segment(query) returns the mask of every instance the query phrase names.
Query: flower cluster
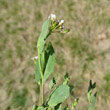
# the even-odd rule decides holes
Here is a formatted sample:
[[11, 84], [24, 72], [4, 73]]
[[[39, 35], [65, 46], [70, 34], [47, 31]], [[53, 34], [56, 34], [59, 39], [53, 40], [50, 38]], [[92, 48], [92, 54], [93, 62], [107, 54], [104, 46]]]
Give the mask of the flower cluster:
[[55, 14], [52, 14], [47, 18], [50, 19], [51, 24], [50, 29], [52, 31], [56, 31], [61, 33], [65, 33], [69, 32], [69, 29], [66, 29], [64, 25], [64, 20], [58, 20]]

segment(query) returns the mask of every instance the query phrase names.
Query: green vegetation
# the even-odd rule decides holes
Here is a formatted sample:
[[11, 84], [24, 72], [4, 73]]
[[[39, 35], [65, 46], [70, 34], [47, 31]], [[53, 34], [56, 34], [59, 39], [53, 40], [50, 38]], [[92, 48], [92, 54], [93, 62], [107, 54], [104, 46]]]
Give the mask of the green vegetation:
[[[8, 109], [15, 110], [28, 110], [32, 109], [33, 103], [38, 103], [39, 88], [36, 83], [34, 79], [35, 78], [34, 65], [31, 58], [37, 55], [36, 43], [40, 33], [42, 24], [47, 18], [50, 13], [55, 13], [60, 19], [63, 18], [66, 22], [66, 26], [71, 30], [69, 34], [64, 35], [57, 33], [52, 34], [52, 37], [48, 38], [51, 40], [52, 44], [55, 49], [56, 57], [56, 61], [55, 70], [53, 76], [55, 76], [57, 80], [57, 84], [61, 84], [61, 81], [66, 72], [68, 72], [72, 78], [69, 83], [73, 83], [74, 87], [70, 97], [66, 100], [64, 104], [68, 102], [68, 106], [72, 105], [73, 101], [73, 95], [75, 98], [80, 97], [80, 99], [76, 107], [77, 110], [87, 110], [88, 101], [86, 96], [87, 92], [88, 83], [90, 79], [97, 83], [98, 92], [97, 96], [96, 105], [96, 110], [110, 110], [109, 102], [110, 104], [109, 85], [108, 77], [110, 73], [110, 28], [110, 13], [109, 15], [110, 9], [110, 0], [77, 0], [79, 1], [73, 0], [61, 0], [63, 1], [57, 0], [0, 0], [0, 110], [10, 110]], [[14, 108], [12, 104], [12, 99], [14, 95], [15, 91], [22, 91], [22, 88], [27, 88], [26, 101], [24, 107], [18, 107]], [[48, 97], [49, 87], [48, 89], [51, 76], [47, 81], [45, 88], [45, 93]], [[16, 99], [16, 103], [18, 103]]]
[[[66, 73], [63, 80], [63, 83], [59, 85], [54, 88], [54, 85], [56, 85], [57, 81], [55, 78], [56, 77], [53, 77], [50, 83], [49, 88], [52, 90], [48, 97], [48, 98], [45, 99], [45, 93], [44, 95], [45, 90], [45, 86], [46, 82], [49, 77], [54, 72], [55, 58], [55, 54], [54, 49], [50, 41], [47, 42], [47, 38], [52, 34], [55, 32], [64, 33], [64, 34], [69, 32], [69, 29], [66, 29], [64, 25], [64, 20], [59, 20], [57, 19], [55, 14], [51, 14], [48, 18], [44, 23], [42, 27], [42, 30], [38, 40], [37, 46], [38, 56], [32, 58], [35, 64], [35, 72], [36, 70], [35, 77], [36, 83], [39, 85], [40, 89], [40, 94], [39, 99], [40, 103], [39, 105], [37, 104], [33, 106], [33, 110], [63, 110], [61, 109], [68, 110], [75, 110], [75, 108], [77, 104], [79, 99], [77, 97], [73, 103], [71, 109], [67, 104], [66, 108], [63, 104], [64, 102], [69, 96], [72, 91], [73, 87], [74, 86], [69, 84], [71, 77]], [[93, 90], [96, 86], [96, 83], [92, 84], [92, 82], [90, 79], [90, 84], [89, 84], [87, 96], [88, 96], [89, 104], [88, 110], [95, 110], [96, 94], [96, 92], [93, 96]], [[80, 46], [77, 46], [77, 42], [74, 46], [74, 48]], [[76, 50], [78, 50], [77, 48]]]

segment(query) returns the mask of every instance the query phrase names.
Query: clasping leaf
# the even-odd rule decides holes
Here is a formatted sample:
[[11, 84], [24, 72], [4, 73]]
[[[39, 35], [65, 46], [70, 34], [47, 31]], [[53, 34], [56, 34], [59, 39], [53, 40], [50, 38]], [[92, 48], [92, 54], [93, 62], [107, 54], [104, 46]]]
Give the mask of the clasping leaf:
[[58, 87], [57, 87], [52, 93], [50, 96], [48, 103], [49, 106], [52, 107], [56, 106], [58, 104], [63, 102], [67, 99], [70, 94], [70, 87], [67, 85], [62, 85]]

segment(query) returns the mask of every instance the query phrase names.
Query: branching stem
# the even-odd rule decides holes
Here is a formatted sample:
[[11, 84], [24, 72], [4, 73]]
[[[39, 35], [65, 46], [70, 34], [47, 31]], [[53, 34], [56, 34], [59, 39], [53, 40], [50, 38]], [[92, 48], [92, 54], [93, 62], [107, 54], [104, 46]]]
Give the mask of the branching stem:
[[[40, 83], [40, 104], [42, 105], [44, 102], [44, 82], [43, 84], [44, 78], [44, 74], [42, 68], [41, 60], [41, 56], [39, 52], [39, 49], [38, 52], [39, 63], [41, 75], [42, 80], [41, 78]], [[52, 30], [50, 30], [46, 37], [47, 39], [48, 37], [51, 33], [56, 27]]]

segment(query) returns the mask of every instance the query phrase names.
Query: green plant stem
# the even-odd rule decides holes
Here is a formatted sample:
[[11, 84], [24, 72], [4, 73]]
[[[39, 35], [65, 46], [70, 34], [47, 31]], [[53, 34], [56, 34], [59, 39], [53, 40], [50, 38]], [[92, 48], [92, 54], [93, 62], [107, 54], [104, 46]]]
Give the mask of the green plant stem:
[[42, 105], [44, 102], [44, 85], [41, 79], [40, 84], [40, 104]]
[[[40, 70], [42, 79], [40, 81], [40, 98], [41, 102], [40, 100], [41, 104], [42, 105], [44, 101], [44, 84], [43, 83], [44, 77], [42, 69], [41, 62], [40, 53], [39, 55], [38, 53], [39, 62]], [[39, 51], [37, 52], [39, 53]]]
[[50, 30], [47, 35], [45, 39], [46, 40], [49, 36], [51, 34], [52, 30]]
[[51, 28], [47, 35], [45, 39], [46, 40], [49, 36], [55, 29], [59, 27], [59, 25], [58, 25], [52, 29]]
[[44, 78], [42, 81], [42, 105], [44, 102], [44, 86], [43, 82]]
[[42, 99], [41, 101], [42, 97], [42, 80], [40, 80], [40, 104], [42, 104]]
[[[44, 76], [41, 64], [41, 58], [39, 53], [39, 49], [38, 51], [38, 55], [39, 61], [40, 70], [42, 79], [40, 81], [40, 100], [41, 106], [44, 102], [44, 86], [43, 82], [44, 80]], [[46, 37], [47, 39], [48, 37], [51, 33], [56, 27], [52, 30], [50, 30]]]

